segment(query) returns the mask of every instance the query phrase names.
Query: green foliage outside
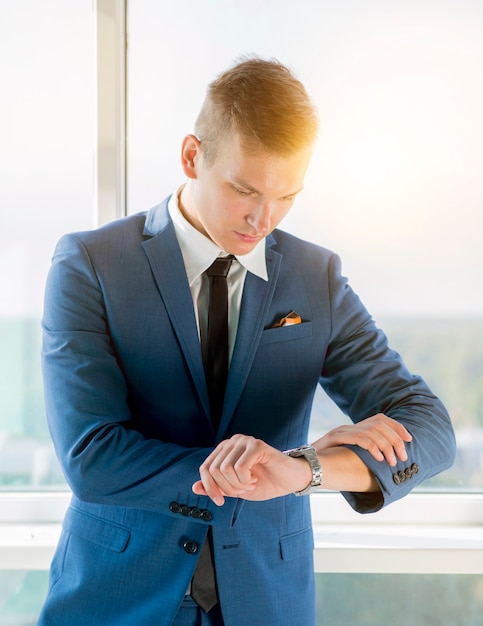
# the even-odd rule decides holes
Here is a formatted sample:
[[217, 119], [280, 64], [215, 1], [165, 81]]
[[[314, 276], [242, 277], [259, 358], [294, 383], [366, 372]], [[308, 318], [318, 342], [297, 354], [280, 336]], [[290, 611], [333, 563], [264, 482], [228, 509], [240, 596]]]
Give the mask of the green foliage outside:
[[433, 575], [399, 574], [395, 575], [379, 574], [330, 574], [316, 575], [317, 593], [317, 626], [483, 626], [483, 575]]
[[443, 400], [447, 407], [457, 430], [474, 428], [483, 429], [483, 319], [478, 318], [458, 319], [432, 319], [406, 318], [399, 320], [383, 320], [380, 324], [388, 336], [392, 347], [402, 354], [405, 361], [411, 371], [422, 375], [436, 394]]
[[[480, 472], [483, 443], [483, 419], [483, 320], [450, 320], [402, 319], [377, 321], [389, 336], [391, 346], [402, 354], [410, 370], [423, 376], [448, 407], [460, 439], [464, 442], [464, 433], [468, 432], [475, 465], [468, 465], [471, 454], [462, 446], [454, 468], [430, 482], [432, 487], [483, 488], [483, 478]], [[457, 575], [391, 575], [317, 574], [317, 626], [469, 626], [483, 626], [483, 576]], [[32, 477], [29, 473], [9, 472], [5, 454], [10, 451], [12, 460], [18, 457], [12, 446], [34, 455], [36, 447], [50, 445], [43, 404], [40, 369], [40, 327], [37, 319], [4, 320], [0, 321], [0, 396], [3, 400], [0, 415], [0, 484], [9, 487], [30, 486]], [[47, 589], [48, 572], [0, 572], [0, 624], [7, 626], [33, 626]], [[320, 433], [342, 419], [337, 409], [320, 393], [314, 405], [314, 430]], [[41, 487], [64, 484], [59, 473], [52, 471], [43, 475]]]
[[[443, 319], [403, 318], [377, 320], [388, 336], [391, 346], [403, 355], [405, 362], [413, 373], [421, 374], [448, 408], [457, 432], [459, 452], [454, 468], [430, 481], [431, 488], [483, 489], [483, 383], [483, 319]], [[64, 484], [55, 459], [48, 432], [44, 409], [40, 368], [40, 349], [41, 341], [40, 324], [38, 319], [0, 319], [0, 396], [2, 400], [0, 417], [0, 485], [18, 487], [27, 486], [36, 481], [43, 486]], [[318, 393], [314, 405], [312, 428], [314, 437], [322, 434], [345, 418], [323, 393]], [[46, 468], [44, 459], [41, 471], [28, 467], [28, 459], [21, 464], [21, 457], [38, 458], [40, 445], [44, 457], [50, 455], [50, 467]], [[10, 457], [16, 468], [7, 467]]]
[[[392, 347], [402, 354], [406, 363], [413, 372], [421, 374], [449, 408], [456, 428], [483, 427], [483, 319], [433, 319], [405, 318], [399, 320], [393, 319], [383, 320], [379, 323], [388, 336]], [[40, 325], [38, 320], [26, 318], [22, 320], [0, 319], [0, 390], [2, 401], [2, 409], [0, 413], [0, 429], [6, 428], [11, 432], [22, 432], [23, 427], [28, 426], [27, 431], [41, 437], [48, 437], [43, 413], [43, 406], [40, 371]]]
[[[483, 576], [471, 575], [427, 575], [331, 574], [317, 574], [316, 579], [317, 626], [421, 626], [483, 626]], [[48, 572], [0, 571], [0, 625], [5, 626], [34, 626], [47, 590]], [[306, 626], [301, 620], [300, 626]]]
[[47, 592], [48, 580], [48, 571], [24, 571], [18, 570], [12, 571], [2, 570], [0, 574], [0, 625], [5, 626], [35, 626], [39, 613]]

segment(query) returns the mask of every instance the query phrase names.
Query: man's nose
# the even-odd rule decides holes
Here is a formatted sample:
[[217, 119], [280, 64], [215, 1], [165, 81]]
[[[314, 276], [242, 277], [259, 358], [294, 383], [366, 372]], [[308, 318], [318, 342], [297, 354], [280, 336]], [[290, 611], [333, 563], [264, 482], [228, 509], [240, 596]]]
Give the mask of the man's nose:
[[270, 228], [272, 209], [271, 203], [267, 202], [260, 202], [254, 211], [251, 212], [247, 218], [248, 224], [256, 230], [257, 234], [265, 234], [270, 232]]

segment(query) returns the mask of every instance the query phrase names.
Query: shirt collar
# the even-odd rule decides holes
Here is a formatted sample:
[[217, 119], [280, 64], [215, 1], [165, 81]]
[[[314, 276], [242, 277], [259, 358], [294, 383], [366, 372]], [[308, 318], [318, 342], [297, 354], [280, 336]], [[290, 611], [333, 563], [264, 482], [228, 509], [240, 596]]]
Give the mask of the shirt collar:
[[[170, 198], [168, 202], [168, 211], [172, 220], [183, 257], [190, 285], [197, 278], [209, 267], [218, 256], [228, 254], [201, 233], [188, 222], [179, 209], [178, 198], [182, 186]], [[267, 282], [268, 276], [266, 267], [265, 250], [266, 240], [262, 239], [249, 254], [241, 255], [235, 255], [239, 263], [247, 270]]]

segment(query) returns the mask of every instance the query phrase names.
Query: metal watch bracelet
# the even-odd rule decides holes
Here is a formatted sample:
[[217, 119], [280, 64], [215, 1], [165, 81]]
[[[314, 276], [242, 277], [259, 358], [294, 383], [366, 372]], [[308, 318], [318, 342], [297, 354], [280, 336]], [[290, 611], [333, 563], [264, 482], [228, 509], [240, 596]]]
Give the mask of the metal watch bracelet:
[[322, 478], [322, 468], [316, 451], [314, 447], [310, 445], [305, 445], [284, 451], [284, 454], [295, 458], [304, 457], [310, 465], [312, 472], [312, 481], [306, 488], [301, 491], [295, 492], [295, 495], [300, 496], [309, 494], [320, 489]]

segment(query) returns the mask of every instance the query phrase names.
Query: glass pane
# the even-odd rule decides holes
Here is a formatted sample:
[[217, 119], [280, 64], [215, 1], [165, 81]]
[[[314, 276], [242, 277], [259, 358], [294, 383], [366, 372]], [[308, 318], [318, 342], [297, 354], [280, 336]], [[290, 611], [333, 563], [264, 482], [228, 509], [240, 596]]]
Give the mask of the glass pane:
[[23, 571], [19, 570], [7, 571], [0, 571], [0, 623], [4, 626], [35, 626], [38, 616], [47, 592], [48, 582], [48, 571]]
[[[388, 335], [394, 349], [401, 353], [412, 372], [422, 374], [435, 393], [443, 398], [455, 425], [458, 443], [455, 463], [451, 470], [438, 475], [424, 484], [425, 488], [446, 488], [462, 490], [483, 489], [483, 342], [478, 339], [483, 336], [483, 318], [473, 318], [462, 319], [452, 317], [444, 318], [409, 317], [391, 318], [382, 317], [378, 322]], [[314, 402], [311, 437], [315, 439], [341, 422], [350, 422], [327, 397], [322, 391], [318, 391]]]
[[0, 332], [0, 487], [41, 487], [64, 484], [49, 439], [43, 405], [40, 365], [40, 323], [44, 283], [55, 243], [64, 232], [93, 227], [95, 114], [94, 85], [94, 29], [92, 0], [79, 0], [75, 2], [22, 0], [21, 2], [2, 3], [0, 23], [0, 55], [9, 62], [2, 65], [2, 114], [0, 118], [0, 170], [3, 176], [0, 191]]
[[[385, 626], [390, 623], [399, 626], [413, 626], [417, 624], [428, 626], [461, 626], [480, 626], [483, 609], [483, 597], [481, 591], [483, 584], [483, 577], [474, 575], [397, 575], [335, 574], [316, 574], [317, 596], [317, 626], [345, 626], [350, 623], [359, 626]], [[48, 572], [1, 571], [0, 576], [0, 623], [4, 626], [34, 626], [47, 590]]]
[[[410, 368], [423, 375], [448, 406], [457, 430], [459, 449], [456, 466], [434, 480], [437, 487], [471, 489], [483, 487], [482, 343], [483, 291], [479, 286], [483, 274], [481, 146], [483, 142], [483, 4], [468, 0], [455, 3], [432, 0], [389, 3], [375, 0], [368, 4], [352, 0], [339, 3], [285, 0], [275, 3], [250, 0], [236, 5], [217, 0], [162, 4], [154, 0], [128, 2], [128, 211], [134, 213], [152, 207], [183, 182], [178, 150], [183, 135], [191, 132], [209, 80], [241, 55], [254, 52], [266, 57], [276, 57], [293, 67], [316, 100], [323, 125], [303, 193], [283, 224], [287, 230], [339, 252], [345, 273], [380, 326], [386, 330], [394, 347], [401, 351]], [[340, 421], [339, 411], [319, 392], [314, 405], [313, 432], [319, 434]], [[189, 54], [181, 47], [178, 24], [183, 24], [183, 42], [189, 42]]]
[[413, 626], [417, 625], [432, 626], [480, 626], [483, 612], [483, 597], [482, 593], [483, 577], [478, 575], [406, 575], [316, 574], [317, 594], [317, 626], [345, 626], [349, 625], [366, 626], [386, 626], [390, 624], [397, 626]]

